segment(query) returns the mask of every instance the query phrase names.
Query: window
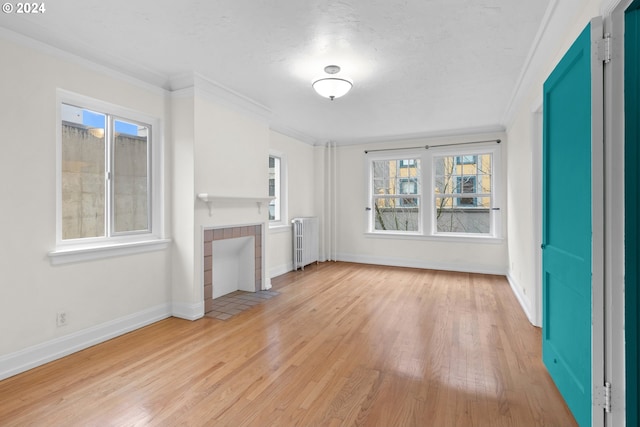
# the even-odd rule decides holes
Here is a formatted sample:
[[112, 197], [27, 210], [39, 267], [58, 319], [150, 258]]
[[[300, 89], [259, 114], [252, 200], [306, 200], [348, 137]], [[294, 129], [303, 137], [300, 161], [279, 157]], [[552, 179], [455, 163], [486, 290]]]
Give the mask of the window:
[[269, 156], [269, 197], [273, 197], [269, 204], [269, 220], [278, 222], [282, 220], [281, 213], [281, 157]]
[[374, 230], [378, 231], [415, 232], [420, 230], [420, 200], [421, 196], [419, 190], [420, 176], [419, 159], [396, 159], [374, 160], [371, 164], [373, 191], [372, 199], [373, 215], [372, 221]]
[[[400, 178], [399, 183], [399, 190], [400, 188], [399, 194], [410, 194], [414, 195], [417, 194], [418, 183], [416, 178]], [[416, 206], [416, 199], [412, 197], [410, 198], [405, 198], [401, 199], [401, 206]]]
[[119, 234], [136, 233], [148, 233], [150, 229], [150, 180], [149, 167], [151, 126], [130, 120], [68, 104], [62, 104], [61, 142], [62, 146], [61, 172], [62, 188], [62, 240], [115, 236]]
[[411, 167], [415, 166], [415, 159], [405, 159], [399, 161], [399, 167]]
[[490, 234], [493, 202], [492, 184], [493, 180], [493, 156], [490, 152], [474, 156], [469, 155], [461, 156], [440, 156], [434, 157], [436, 176], [435, 208], [434, 213], [437, 226], [437, 232], [448, 233]]
[[275, 232], [284, 232], [290, 230], [291, 225], [287, 223], [287, 168], [286, 153], [270, 150], [269, 157], [269, 166], [268, 170], [269, 186], [269, 196], [273, 198], [269, 203], [269, 228]]
[[[456, 177], [456, 193], [463, 194], [472, 194], [476, 192], [476, 180], [474, 176], [465, 176], [461, 177]], [[457, 206], [476, 206], [476, 199], [472, 197], [459, 197], [455, 199]]]
[[456, 156], [456, 163], [461, 164], [475, 164], [477, 160], [477, 157], [472, 155], [465, 155], [461, 156]]
[[55, 257], [74, 251], [114, 248], [125, 244], [129, 247], [142, 242], [150, 249], [154, 241], [160, 241], [161, 208], [161, 187], [159, 154], [161, 150], [153, 132], [158, 128], [156, 119], [102, 102], [59, 90], [58, 156], [57, 225], [57, 246], [50, 256]]
[[430, 236], [500, 237], [500, 213], [495, 191], [497, 159], [499, 155], [499, 146], [485, 146], [474, 149], [465, 148], [465, 152], [455, 152], [451, 148], [441, 149], [435, 147], [399, 157], [391, 157], [387, 154], [367, 154], [370, 172], [370, 184], [369, 233], [397, 233]]

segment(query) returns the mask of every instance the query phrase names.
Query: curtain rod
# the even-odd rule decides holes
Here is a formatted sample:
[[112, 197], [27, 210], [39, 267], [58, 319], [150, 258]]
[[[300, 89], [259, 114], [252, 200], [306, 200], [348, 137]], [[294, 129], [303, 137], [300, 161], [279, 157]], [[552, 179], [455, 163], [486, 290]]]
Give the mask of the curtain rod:
[[473, 144], [491, 142], [501, 143], [501, 139], [490, 139], [492, 140], [473, 141], [456, 143], [442, 144], [430, 146], [429, 145], [412, 147], [394, 148], [378, 149], [368, 150], [364, 150], [364, 153], [367, 154], [371, 152], [392, 151], [401, 150], [418, 149], [423, 148], [427, 150], [431, 148], [464, 145]]

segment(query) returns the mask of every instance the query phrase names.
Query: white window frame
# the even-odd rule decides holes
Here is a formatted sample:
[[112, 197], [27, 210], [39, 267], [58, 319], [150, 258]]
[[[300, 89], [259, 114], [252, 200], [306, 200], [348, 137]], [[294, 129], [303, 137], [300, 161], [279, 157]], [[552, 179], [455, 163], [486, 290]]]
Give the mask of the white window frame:
[[[56, 108], [56, 234], [55, 249], [48, 253], [52, 264], [67, 263], [162, 249], [166, 248], [171, 240], [163, 238], [164, 219], [162, 214], [163, 198], [163, 175], [162, 160], [163, 144], [162, 129], [160, 119], [123, 107], [60, 89], [57, 91]], [[150, 197], [149, 230], [142, 232], [114, 233], [110, 236], [72, 239], [62, 239], [62, 105], [67, 104], [110, 115], [117, 119], [148, 124], [151, 128], [149, 164], [150, 186], [148, 197]], [[112, 221], [110, 213], [104, 221]]]
[[[491, 189], [490, 224], [490, 233], [468, 233], [438, 232], [435, 215], [435, 194], [431, 194], [427, 203], [429, 211], [429, 217], [427, 220], [429, 224], [430, 235], [438, 237], [457, 238], [488, 239], [497, 239], [501, 238], [501, 206], [500, 191], [502, 183], [500, 173], [501, 166], [500, 149], [500, 144], [494, 143], [490, 145], [479, 144], [473, 147], [467, 146], [459, 146], [439, 148], [435, 147], [428, 150], [427, 156], [431, 166], [430, 180], [427, 184], [431, 188], [435, 188], [436, 181], [434, 163], [436, 157], [452, 157], [475, 156], [476, 162], [480, 155], [487, 154], [491, 155], [492, 159]], [[476, 181], [476, 189], [478, 184]]]
[[[382, 153], [369, 153], [365, 155], [368, 191], [367, 200], [367, 227], [365, 234], [374, 237], [399, 237], [433, 239], [434, 240], [502, 242], [502, 194], [503, 190], [501, 148], [498, 143], [445, 147], [431, 146], [427, 149], [401, 150]], [[490, 233], [464, 233], [438, 232], [435, 215], [435, 184], [436, 180], [434, 163], [435, 157], [461, 156], [472, 155], [476, 156], [489, 153], [492, 157], [490, 228]], [[375, 230], [375, 220], [373, 211], [373, 160], [400, 160], [409, 158], [420, 158], [420, 174], [421, 181], [418, 185], [422, 194], [419, 200], [420, 212], [420, 223], [418, 232]]]
[[[424, 171], [424, 161], [422, 157], [423, 153], [415, 151], [398, 151], [393, 153], [382, 153], [384, 154], [372, 153], [367, 155], [368, 187], [368, 200], [367, 204], [368, 220], [368, 232], [377, 235], [409, 235], [420, 236], [424, 234], [424, 198], [423, 189], [424, 179], [423, 175]], [[416, 198], [419, 211], [418, 222], [418, 231], [389, 230], [375, 230], [375, 211], [374, 193], [373, 176], [374, 174], [373, 161], [399, 161], [409, 159], [420, 159], [421, 171], [421, 180], [417, 181], [417, 193], [409, 195]], [[396, 197], [402, 194], [399, 193], [390, 197]]]
[[[287, 167], [287, 162], [286, 155], [279, 151], [273, 150], [269, 150], [269, 157], [274, 157], [279, 159], [279, 170], [279, 197], [276, 197], [276, 211], [279, 212], [279, 219], [269, 220], [269, 229], [274, 230], [280, 229], [285, 230], [290, 228], [290, 224], [288, 222], [288, 190]], [[276, 194], [278, 194], [278, 190], [276, 190]]]

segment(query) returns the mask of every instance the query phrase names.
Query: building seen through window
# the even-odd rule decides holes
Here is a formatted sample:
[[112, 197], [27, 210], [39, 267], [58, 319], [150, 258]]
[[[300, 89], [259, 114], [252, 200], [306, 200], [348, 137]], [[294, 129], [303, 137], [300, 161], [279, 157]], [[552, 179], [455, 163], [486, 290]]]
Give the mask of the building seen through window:
[[61, 240], [109, 237], [125, 234], [151, 232], [151, 201], [150, 146], [151, 126], [126, 119], [68, 104], [61, 104], [61, 199]]
[[369, 226], [371, 232], [389, 233], [394, 232], [429, 235], [462, 234], [496, 236], [497, 211], [494, 207], [495, 198], [494, 189], [495, 182], [494, 157], [499, 151], [499, 147], [493, 147], [482, 151], [478, 149], [468, 152], [439, 155], [437, 151], [422, 152], [416, 153], [415, 157], [392, 157], [388, 154], [370, 155], [370, 193], [371, 201]]

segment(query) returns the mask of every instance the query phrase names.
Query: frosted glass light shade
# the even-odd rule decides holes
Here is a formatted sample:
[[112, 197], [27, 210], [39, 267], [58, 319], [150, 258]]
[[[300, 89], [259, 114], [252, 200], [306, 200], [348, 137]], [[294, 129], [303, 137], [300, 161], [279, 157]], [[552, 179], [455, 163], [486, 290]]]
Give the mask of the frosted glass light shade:
[[315, 91], [320, 95], [324, 97], [332, 100], [340, 97], [346, 94], [352, 87], [352, 83], [347, 80], [339, 78], [330, 77], [317, 80], [312, 85]]

